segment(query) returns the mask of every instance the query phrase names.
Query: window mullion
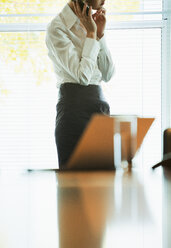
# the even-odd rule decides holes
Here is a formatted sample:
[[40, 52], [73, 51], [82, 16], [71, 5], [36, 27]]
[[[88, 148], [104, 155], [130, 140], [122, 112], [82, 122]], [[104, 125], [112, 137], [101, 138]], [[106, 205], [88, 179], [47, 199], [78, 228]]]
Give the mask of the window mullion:
[[105, 28], [110, 29], [135, 29], [139, 28], [137, 29], [154, 28], [163, 28], [165, 24], [166, 23], [162, 20], [160, 21], [126, 21], [116, 22], [112, 21], [114, 22], [108, 22], [107, 25], [107, 27]]
[[[164, 19], [166, 24], [162, 30], [162, 93], [162, 130], [163, 132], [166, 128], [171, 126], [171, 91], [171, 69], [170, 71], [171, 65], [171, 20], [170, 15], [165, 14], [164, 13], [163, 18]], [[171, 8], [171, 4], [170, 0], [166, 0], [164, 1], [163, 2], [163, 10], [170, 10]]]
[[[107, 30], [114, 29], [135, 29], [140, 28], [138, 29], [145, 28], [163, 28], [165, 24], [165, 22], [161, 20], [162, 21], [140, 21], [118, 22], [108, 22], [106, 28]], [[17, 32], [36, 31], [45, 31], [47, 26], [47, 23], [4, 23], [6, 24], [2, 23], [0, 25], [0, 32]]]

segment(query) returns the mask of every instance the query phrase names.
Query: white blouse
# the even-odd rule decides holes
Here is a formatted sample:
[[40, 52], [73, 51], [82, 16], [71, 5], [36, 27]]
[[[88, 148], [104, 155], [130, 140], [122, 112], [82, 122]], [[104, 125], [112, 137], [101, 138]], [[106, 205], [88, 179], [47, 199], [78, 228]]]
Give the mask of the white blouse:
[[81, 84], [86, 86], [90, 84], [99, 85], [102, 80], [106, 82], [110, 80], [114, 72], [114, 67], [110, 53], [106, 45], [105, 39], [104, 35], [99, 41], [86, 37], [86, 32], [80, 24], [80, 20], [74, 13], [71, 9], [67, 3], [62, 11], [49, 23], [47, 27], [46, 38], [46, 43], [48, 50], [48, 54], [53, 63], [54, 68], [57, 79], [57, 87], [66, 82], [77, 83]]

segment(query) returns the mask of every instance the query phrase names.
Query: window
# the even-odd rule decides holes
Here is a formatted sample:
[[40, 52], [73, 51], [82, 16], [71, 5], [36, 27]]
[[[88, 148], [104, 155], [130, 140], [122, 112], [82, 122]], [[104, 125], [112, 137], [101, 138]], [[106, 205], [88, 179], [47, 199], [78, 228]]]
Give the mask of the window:
[[[45, 32], [47, 23], [60, 11], [67, 1], [54, 0], [50, 1], [44, 0], [33, 0], [23, 1], [1, 0], [0, 3], [0, 168], [25, 168], [29, 167], [40, 168], [58, 168], [54, 133], [57, 97], [56, 80], [51, 62], [47, 55], [47, 50], [45, 44]], [[161, 130], [168, 126], [170, 121], [169, 112], [169, 94], [168, 92], [169, 78], [168, 72], [170, 47], [168, 42], [170, 35], [168, 27], [170, 19], [169, 13], [167, 11], [167, 0], [162, 6], [162, 0], [118, 0], [112, 1], [106, 0], [107, 17], [106, 38], [113, 57], [116, 68], [115, 75], [110, 82], [103, 87], [107, 98], [111, 106], [111, 114], [134, 114], [145, 117], [155, 117], [156, 119], [144, 142], [138, 159], [143, 159], [143, 164], [148, 168], [161, 159]]]

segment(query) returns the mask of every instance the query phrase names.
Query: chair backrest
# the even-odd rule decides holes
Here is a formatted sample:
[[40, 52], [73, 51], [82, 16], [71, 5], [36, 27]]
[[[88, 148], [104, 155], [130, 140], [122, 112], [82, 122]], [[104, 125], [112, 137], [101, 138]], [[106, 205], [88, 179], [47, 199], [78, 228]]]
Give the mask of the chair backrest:
[[171, 152], [171, 128], [169, 128], [164, 131], [163, 140], [164, 146], [163, 153], [164, 155]]

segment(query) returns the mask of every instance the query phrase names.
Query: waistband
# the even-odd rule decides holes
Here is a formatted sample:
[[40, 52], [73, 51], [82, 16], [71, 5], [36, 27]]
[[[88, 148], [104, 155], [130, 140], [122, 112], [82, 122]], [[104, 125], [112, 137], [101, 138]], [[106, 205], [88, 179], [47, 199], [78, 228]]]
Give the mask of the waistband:
[[90, 99], [90, 98], [102, 100], [105, 100], [101, 87], [102, 86], [96, 85], [91, 85], [85, 86], [75, 83], [64, 83], [60, 86], [59, 91], [59, 99], [64, 98], [70, 99], [79, 98], [86, 98]]

